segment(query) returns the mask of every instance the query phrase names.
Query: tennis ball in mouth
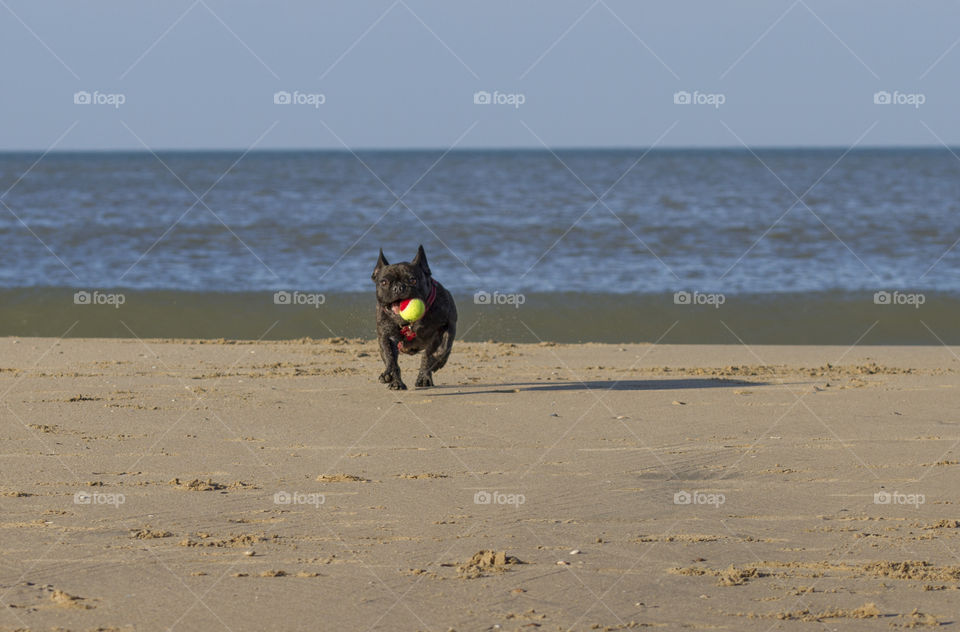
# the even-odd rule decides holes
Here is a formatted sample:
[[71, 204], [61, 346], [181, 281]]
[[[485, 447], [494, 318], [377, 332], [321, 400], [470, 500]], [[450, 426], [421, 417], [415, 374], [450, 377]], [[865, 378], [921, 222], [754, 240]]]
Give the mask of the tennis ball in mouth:
[[424, 316], [426, 309], [426, 304], [420, 299], [414, 298], [412, 299], [408, 299], [400, 302], [398, 313], [406, 322], [414, 322], [420, 319]]

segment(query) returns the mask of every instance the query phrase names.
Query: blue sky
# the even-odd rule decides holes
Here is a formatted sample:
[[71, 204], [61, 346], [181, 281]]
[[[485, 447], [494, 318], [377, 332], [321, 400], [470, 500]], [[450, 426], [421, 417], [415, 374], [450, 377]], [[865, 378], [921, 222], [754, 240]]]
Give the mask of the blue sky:
[[[173, 149], [598, 147], [881, 146], [960, 144], [955, 112], [960, 104], [960, 3], [848, 1], [690, 2], [649, 3], [603, 0], [459, 3], [412, 0], [265, 3], [246, 0], [173, 0], [148, 2], [3, 0], [0, 4], [0, 40], [6, 97], [0, 101], [0, 150]], [[293, 103], [274, 103], [277, 92], [290, 92]], [[474, 103], [479, 91], [491, 92], [491, 103]]]

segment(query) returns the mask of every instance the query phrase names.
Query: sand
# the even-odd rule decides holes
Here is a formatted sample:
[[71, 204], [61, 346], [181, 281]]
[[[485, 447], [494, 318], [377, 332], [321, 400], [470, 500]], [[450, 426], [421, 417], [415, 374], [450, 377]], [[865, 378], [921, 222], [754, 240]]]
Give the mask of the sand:
[[[0, 338], [0, 630], [619, 630], [645, 627], [736, 630], [931, 629], [960, 620], [960, 426], [958, 349], [942, 347], [801, 347], [459, 344], [433, 389], [390, 392], [375, 379], [383, 367], [371, 341], [225, 342]], [[414, 384], [416, 359], [403, 358], [405, 381]]]

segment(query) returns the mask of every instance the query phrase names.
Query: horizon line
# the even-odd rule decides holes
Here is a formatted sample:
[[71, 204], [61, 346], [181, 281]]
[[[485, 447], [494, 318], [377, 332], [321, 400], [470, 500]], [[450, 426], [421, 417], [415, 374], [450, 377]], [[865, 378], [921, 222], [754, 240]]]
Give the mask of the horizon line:
[[542, 146], [448, 147], [381, 147], [369, 146], [345, 148], [341, 147], [284, 147], [251, 149], [242, 147], [179, 148], [173, 147], [144, 149], [140, 148], [76, 148], [70, 149], [0, 148], [0, 154], [71, 154], [122, 153], [129, 154], [172, 153], [233, 153], [237, 152], [260, 153], [312, 153], [393, 152], [401, 153], [424, 152], [474, 153], [487, 152], [527, 152], [620, 151], [663, 152], [676, 151], [745, 151], [756, 150], [811, 151], [834, 150], [855, 152], [861, 151], [930, 150], [950, 151], [960, 149], [960, 145], [945, 145], [937, 143], [921, 145], [860, 145], [853, 148], [843, 145], [800, 145], [792, 144], [720, 145], [633, 146], [629, 145], [584, 145], [558, 146], [546, 148]]

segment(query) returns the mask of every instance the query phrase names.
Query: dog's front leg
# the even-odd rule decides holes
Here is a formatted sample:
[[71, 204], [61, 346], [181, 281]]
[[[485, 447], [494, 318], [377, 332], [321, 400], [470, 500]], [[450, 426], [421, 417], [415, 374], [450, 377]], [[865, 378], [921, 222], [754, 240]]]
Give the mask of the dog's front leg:
[[379, 339], [380, 353], [385, 365], [385, 370], [379, 377], [380, 382], [386, 383], [391, 390], [407, 390], [406, 385], [402, 382], [400, 368], [398, 362], [398, 342], [387, 335], [381, 335]]
[[437, 349], [440, 345], [440, 337], [436, 337], [424, 350], [418, 375], [416, 382], [416, 387], [421, 388], [434, 386], [432, 378], [432, 372], [434, 368], [434, 355]]
[[433, 378], [433, 372], [437, 371], [445, 366], [451, 352], [456, 330], [456, 322], [450, 322], [440, 336], [436, 338], [429, 348], [425, 350], [422, 360], [417, 382], [418, 387], [434, 386]]

